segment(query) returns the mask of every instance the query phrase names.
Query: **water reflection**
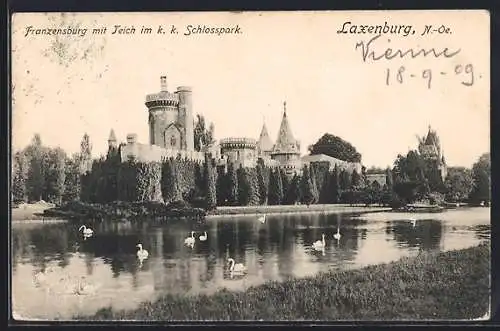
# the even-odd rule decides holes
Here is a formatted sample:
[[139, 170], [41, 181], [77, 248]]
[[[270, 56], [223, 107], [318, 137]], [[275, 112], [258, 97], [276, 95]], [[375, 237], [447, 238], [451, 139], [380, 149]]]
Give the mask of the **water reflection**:
[[[292, 277], [306, 277], [321, 271], [349, 269], [375, 263], [388, 262], [421, 250], [444, 250], [468, 247], [482, 240], [490, 240], [489, 209], [484, 208], [449, 212], [428, 217], [420, 217], [414, 226], [402, 215], [387, 214], [353, 215], [321, 214], [299, 215], [268, 215], [265, 223], [259, 222], [256, 216], [214, 219], [208, 221], [206, 225], [193, 228], [186, 222], [168, 226], [160, 226], [145, 221], [96, 222], [88, 222], [95, 234], [86, 241], [78, 230], [79, 224], [58, 223], [32, 227], [20, 225], [13, 228], [12, 238], [13, 303], [17, 313], [36, 318], [69, 318], [76, 313], [91, 314], [100, 308], [111, 305], [117, 309], [135, 308], [141, 301], [151, 300], [161, 293], [177, 293], [182, 294], [209, 293], [223, 287], [238, 290], [270, 280], [282, 280]], [[243, 276], [229, 273], [229, 257], [246, 266], [248, 272]], [[90, 288], [98, 289], [93, 293], [77, 294], [62, 287], [81, 288], [82, 281]], [[326, 246], [323, 251], [317, 252], [310, 246], [324, 234]], [[148, 258], [141, 261], [137, 258], [138, 242], [150, 252]], [[43, 273], [46, 280], [45, 285], [36, 286], [32, 280], [37, 273]], [[196, 244], [191, 248], [186, 246], [183, 241], [195, 230]], [[207, 235], [207, 241], [197, 240], [205, 231]], [[341, 237], [337, 240], [333, 237], [338, 231]]]

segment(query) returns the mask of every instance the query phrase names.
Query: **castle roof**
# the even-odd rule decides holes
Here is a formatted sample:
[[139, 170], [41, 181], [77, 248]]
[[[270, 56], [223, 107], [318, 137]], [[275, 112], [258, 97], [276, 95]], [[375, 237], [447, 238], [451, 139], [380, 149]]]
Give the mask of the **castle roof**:
[[266, 125], [264, 123], [261, 131], [258, 143], [258, 148], [262, 151], [272, 151], [273, 147], [273, 144], [269, 136]]
[[112, 142], [116, 142], [117, 141], [115, 133], [113, 129], [111, 129], [110, 134], [108, 140], [108, 141]]
[[287, 118], [286, 109], [286, 102], [284, 102], [284, 110], [282, 119], [278, 135], [278, 137], [274, 146], [273, 153], [280, 154], [298, 154], [300, 153], [298, 144], [293, 135]]
[[436, 132], [432, 130], [430, 126], [429, 127], [428, 133], [427, 135], [424, 144], [427, 145], [438, 145], [439, 143], [439, 139], [437, 136]]

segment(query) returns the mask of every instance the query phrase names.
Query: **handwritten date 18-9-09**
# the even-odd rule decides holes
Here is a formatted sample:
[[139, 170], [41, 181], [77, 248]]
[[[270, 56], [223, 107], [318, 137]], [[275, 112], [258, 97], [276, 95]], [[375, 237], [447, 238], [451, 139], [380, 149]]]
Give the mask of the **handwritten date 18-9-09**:
[[475, 76], [474, 69], [472, 64], [460, 65], [460, 64], [455, 66], [453, 71], [449, 72], [443, 71], [434, 71], [430, 69], [425, 69], [418, 72], [411, 72], [402, 66], [395, 72], [390, 69], [386, 69], [386, 85], [391, 85], [394, 79], [398, 83], [402, 84], [409, 79], [413, 80], [417, 78], [423, 79], [427, 85], [429, 90], [432, 86], [433, 78], [441, 76], [441, 77], [450, 76], [459, 77], [460, 83], [465, 86], [469, 87], [474, 85], [476, 79], [483, 77], [480, 75], [477, 77]]

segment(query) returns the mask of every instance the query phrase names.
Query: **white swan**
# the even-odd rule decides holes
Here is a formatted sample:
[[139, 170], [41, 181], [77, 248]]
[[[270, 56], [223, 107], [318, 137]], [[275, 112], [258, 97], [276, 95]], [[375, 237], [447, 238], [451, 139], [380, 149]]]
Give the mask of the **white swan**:
[[141, 261], [148, 258], [149, 254], [147, 250], [143, 249], [143, 248], [142, 244], [138, 243], [136, 247], [140, 248], [139, 249], [137, 252], [137, 256], [139, 259]]
[[199, 240], [202, 241], [206, 241], [208, 236], [207, 237], [207, 232], [204, 232], [204, 234], [199, 236]]
[[260, 223], [264, 224], [266, 221], [266, 215], [264, 215], [257, 218], [257, 219]]
[[236, 264], [234, 259], [230, 258], [228, 258], [228, 259], [229, 264], [230, 262], [229, 271], [237, 273], [241, 273], [246, 272], [247, 268], [241, 263], [238, 263]]
[[77, 295], [85, 295], [94, 294], [97, 290], [96, 286], [95, 286], [91, 284], [87, 284], [84, 276], [83, 276], [79, 278], [77, 283], [73, 290], [73, 293]]
[[313, 249], [320, 251], [323, 250], [326, 245], [325, 238], [325, 234], [322, 234], [322, 240], [319, 240], [313, 243], [312, 245]]
[[184, 241], [184, 244], [192, 248], [193, 247], [195, 243], [194, 233], [192, 230], [191, 235], [191, 236], [186, 238]]
[[334, 235], [333, 237], [335, 238], [333, 239], [340, 240], [341, 236], [339, 229], [339, 227], [337, 229], [337, 233], [335, 234]]
[[417, 220], [413, 218], [408, 219], [410, 220], [412, 226], [415, 227], [416, 225]]
[[83, 228], [83, 234], [84, 236], [88, 236], [89, 237], [93, 235], [93, 230], [90, 228], [88, 228], [84, 225], [82, 225], [79, 229], [78, 231], [81, 231]]

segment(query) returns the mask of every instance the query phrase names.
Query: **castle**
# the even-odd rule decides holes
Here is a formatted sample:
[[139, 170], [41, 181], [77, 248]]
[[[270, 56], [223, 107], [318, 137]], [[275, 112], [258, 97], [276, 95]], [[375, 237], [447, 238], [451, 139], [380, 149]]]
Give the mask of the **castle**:
[[[149, 137], [149, 143], [145, 144], [137, 142], [137, 135], [133, 133], [127, 135], [126, 143], [120, 149], [122, 163], [132, 159], [141, 162], [154, 162], [177, 156], [198, 162], [203, 162], [207, 153], [219, 165], [226, 165], [231, 162], [235, 167], [255, 167], [260, 158], [266, 165], [272, 167], [280, 167], [289, 177], [301, 172], [303, 165], [323, 161], [329, 162], [331, 168], [337, 166], [351, 172], [355, 169], [359, 174], [362, 167], [360, 163], [352, 163], [336, 159], [326, 155], [308, 155], [301, 157], [300, 148], [300, 142], [294, 138], [287, 116], [286, 101], [283, 105], [283, 116], [276, 141], [273, 145], [264, 122], [258, 141], [256, 139], [244, 137], [236, 137], [224, 138], [205, 146], [201, 146], [199, 152], [194, 149], [194, 128], [192, 90], [189, 86], [178, 86], [175, 92], [168, 92], [167, 76], [160, 76], [160, 91], [146, 96], [145, 105], [148, 111]], [[117, 148], [117, 142], [115, 134], [112, 129], [108, 141], [109, 148]]]
[[447, 173], [447, 167], [444, 156], [444, 152], [441, 147], [439, 138], [436, 132], [429, 125], [427, 135], [423, 137], [418, 137], [419, 141], [418, 150], [420, 154], [427, 160], [435, 163], [443, 181], [446, 177]]

